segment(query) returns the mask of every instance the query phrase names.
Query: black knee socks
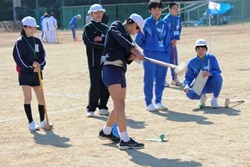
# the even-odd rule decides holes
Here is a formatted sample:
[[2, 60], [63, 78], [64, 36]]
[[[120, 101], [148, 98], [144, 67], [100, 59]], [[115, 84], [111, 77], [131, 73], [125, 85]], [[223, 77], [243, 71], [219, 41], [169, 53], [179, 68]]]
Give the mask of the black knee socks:
[[24, 106], [25, 112], [29, 122], [30, 123], [33, 121], [31, 109], [31, 105], [29, 104], [24, 104]]
[[38, 105], [38, 108], [40, 117], [40, 121], [43, 121], [44, 119], [44, 105]]
[[[31, 105], [29, 104], [24, 104], [24, 106], [25, 112], [29, 122], [30, 124], [33, 120], [31, 108]], [[38, 108], [40, 117], [40, 121], [43, 121], [44, 119], [44, 106], [42, 105], [38, 105]]]

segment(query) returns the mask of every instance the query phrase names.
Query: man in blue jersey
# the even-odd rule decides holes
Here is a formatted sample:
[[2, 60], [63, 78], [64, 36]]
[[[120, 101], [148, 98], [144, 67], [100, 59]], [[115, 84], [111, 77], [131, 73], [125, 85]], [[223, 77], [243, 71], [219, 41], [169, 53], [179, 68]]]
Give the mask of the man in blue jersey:
[[[184, 88], [184, 93], [185, 91], [187, 97], [191, 99], [200, 99], [200, 108], [201, 108], [205, 107], [205, 103], [207, 99], [206, 94], [209, 93], [213, 93], [213, 97], [211, 101], [211, 106], [212, 108], [216, 108], [219, 106], [217, 102], [217, 97], [218, 99], [222, 86], [223, 80], [221, 74], [221, 70], [219, 66], [218, 62], [216, 58], [213, 54], [207, 53], [207, 44], [205, 40], [204, 39], [200, 39], [196, 41], [195, 45], [195, 49], [197, 53], [197, 56], [196, 56], [190, 60], [189, 60], [184, 82], [185, 87]], [[203, 89], [201, 93], [201, 95], [196, 94], [192, 88], [193, 86], [194, 81], [197, 77], [200, 71], [202, 71], [202, 77], [208, 77], [208, 78]]]
[[[181, 31], [182, 29], [181, 18], [178, 16], [177, 15], [179, 12], [179, 7], [177, 3], [173, 2], [171, 3], [170, 3], [168, 7], [169, 13], [167, 16], [165, 16], [163, 20], [166, 22], [169, 27], [171, 36], [170, 59], [170, 63], [173, 64], [178, 65], [178, 60], [177, 45], [177, 41], [180, 40]], [[181, 86], [184, 84], [178, 80], [177, 76], [174, 72], [174, 69], [171, 69], [171, 73], [172, 79], [171, 85], [177, 86]], [[165, 85], [165, 87], [169, 87], [169, 85], [166, 80]]]

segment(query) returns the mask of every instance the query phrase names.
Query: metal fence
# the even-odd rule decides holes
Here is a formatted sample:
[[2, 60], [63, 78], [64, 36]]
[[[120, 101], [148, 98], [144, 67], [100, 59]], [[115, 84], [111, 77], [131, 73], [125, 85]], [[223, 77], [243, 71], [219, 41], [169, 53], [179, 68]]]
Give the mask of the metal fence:
[[[222, 16], [218, 15], [212, 18], [212, 25], [230, 24], [239, 23], [250, 22], [250, 0], [222, 0], [218, 2], [230, 3], [233, 7], [232, 11]], [[147, 18], [150, 14], [147, 8], [147, 3], [133, 3], [129, 4], [124, 4], [106, 5], [102, 5], [107, 11], [109, 18], [110, 23], [117, 19], [122, 21], [128, 17], [131, 13], [137, 13], [143, 16], [143, 18]], [[203, 1], [197, 1], [181, 2], [179, 3], [180, 7], [180, 15], [182, 19], [184, 25], [189, 26], [196, 26], [199, 21], [204, 18], [204, 14], [208, 9], [208, 1], [201, 0]], [[61, 26], [64, 30], [68, 28], [68, 23], [71, 17], [79, 13], [83, 16], [83, 20], [79, 21], [79, 25], [82, 26], [85, 24], [85, 19], [89, 6], [79, 6], [77, 7], [65, 7], [61, 9]], [[168, 3], [163, 1], [164, 10], [162, 16], [163, 18], [167, 13], [167, 9]], [[208, 20], [206, 17], [202, 25], [208, 25]]]

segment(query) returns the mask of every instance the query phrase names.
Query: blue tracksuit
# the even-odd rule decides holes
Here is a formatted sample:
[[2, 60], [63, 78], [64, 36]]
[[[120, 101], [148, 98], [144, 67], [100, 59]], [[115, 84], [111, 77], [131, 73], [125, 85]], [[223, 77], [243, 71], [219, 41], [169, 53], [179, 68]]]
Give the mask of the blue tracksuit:
[[186, 94], [188, 98], [193, 99], [200, 99], [200, 95], [199, 97], [192, 89], [192, 83], [194, 80], [198, 75], [200, 71], [201, 70], [210, 72], [211, 76], [209, 76], [207, 81], [201, 94], [212, 93], [213, 93], [214, 97], [218, 97], [220, 93], [222, 86], [223, 78], [222, 80], [221, 71], [219, 65], [215, 56], [211, 54], [206, 54], [202, 59], [197, 56], [193, 58], [189, 61], [187, 71], [185, 75], [185, 79], [184, 83], [185, 87], [187, 84], [190, 88], [190, 89], [189, 93]]
[[75, 32], [77, 28], [77, 16], [73, 16], [71, 19], [69, 25], [70, 23], [70, 28], [72, 32], [73, 39], [76, 40], [76, 33]]
[[[147, 57], [159, 60], [165, 62], [169, 62], [170, 44], [170, 33], [169, 28], [165, 22], [161, 19], [157, 21], [152, 17], [154, 16], [151, 16], [145, 20], [145, 25], [143, 30], [144, 34], [140, 33], [137, 33], [135, 40], [135, 41], [144, 51], [144, 55]], [[162, 93], [163, 93], [166, 76], [167, 68], [159, 65], [154, 64], [150, 62], [145, 61], [144, 63], [143, 61], [144, 71], [144, 91], [146, 104], [147, 106], [151, 104], [152, 102], [154, 81], [155, 83], [155, 103], [160, 103], [162, 99]]]
[[[173, 40], [180, 40], [180, 38], [182, 27], [181, 18], [178, 16], [174, 16], [169, 13], [169, 14], [165, 16], [163, 20], [166, 22], [170, 29], [171, 38], [171, 42]], [[178, 65], [178, 56], [177, 47], [171, 45], [170, 58], [170, 63]], [[173, 69], [171, 69], [172, 80], [173, 80], [177, 77], [176, 76]]]
[[40, 26], [42, 33], [41, 39], [43, 39], [44, 33], [42, 25], [42, 22], [45, 17], [44, 14], [42, 17], [41, 15], [40, 22]]

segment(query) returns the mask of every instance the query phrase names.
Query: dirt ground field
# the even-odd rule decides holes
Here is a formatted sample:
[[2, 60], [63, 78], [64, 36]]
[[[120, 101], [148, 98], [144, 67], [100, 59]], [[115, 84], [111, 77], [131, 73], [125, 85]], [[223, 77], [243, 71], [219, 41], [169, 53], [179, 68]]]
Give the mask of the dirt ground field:
[[[0, 165], [5, 167], [14, 166], [71, 166], [94, 167], [106, 166], [131, 167], [141, 166], [160, 167], [194, 167], [198, 166], [213, 167], [250, 167], [250, 115], [249, 111], [250, 91], [249, 83], [250, 79], [250, 24], [232, 25], [216, 27], [209, 27], [183, 28], [182, 38], [178, 45], [180, 62], [186, 62], [195, 55], [194, 46], [195, 39], [204, 38], [208, 41], [210, 51], [216, 55], [221, 67], [224, 81], [219, 103], [223, 106], [225, 98], [231, 98], [231, 100], [245, 100], [245, 103], [228, 108], [213, 109], [198, 109], [198, 101], [191, 101], [186, 98], [182, 89], [171, 87], [164, 90], [163, 102], [170, 108], [166, 112], [146, 112], [145, 107], [143, 89], [143, 69], [141, 65], [133, 63], [128, 67], [127, 78], [128, 89], [126, 103], [126, 110], [129, 135], [146, 144], [144, 149], [136, 150], [120, 151], [117, 146], [97, 137], [99, 131], [103, 126], [107, 118], [96, 114], [95, 118], [86, 118], [85, 108], [87, 104], [87, 100], [89, 84], [88, 71], [85, 50], [85, 45], [81, 42], [72, 42], [70, 31], [58, 31], [59, 44], [44, 44], [47, 54], [47, 65], [44, 72], [44, 88], [48, 112], [50, 120], [54, 125], [54, 131], [39, 131], [31, 133], [27, 128], [27, 120], [23, 108], [23, 98], [21, 89], [18, 85], [17, 76], [12, 55], [12, 51], [15, 40], [19, 37], [19, 33], [0, 33], [0, 119]], [[165, 134], [168, 142], [152, 142], [145, 139], [158, 137], [161, 132]], [[33, 95], [32, 107], [34, 120], [39, 121], [36, 99]], [[37, 31], [36, 36], [40, 37], [41, 32]], [[83, 33], [78, 30], [78, 38]], [[108, 106], [112, 108], [111, 99]], [[208, 104], [210, 104], [211, 96], [209, 96]], [[167, 78], [170, 83], [170, 75]]]

